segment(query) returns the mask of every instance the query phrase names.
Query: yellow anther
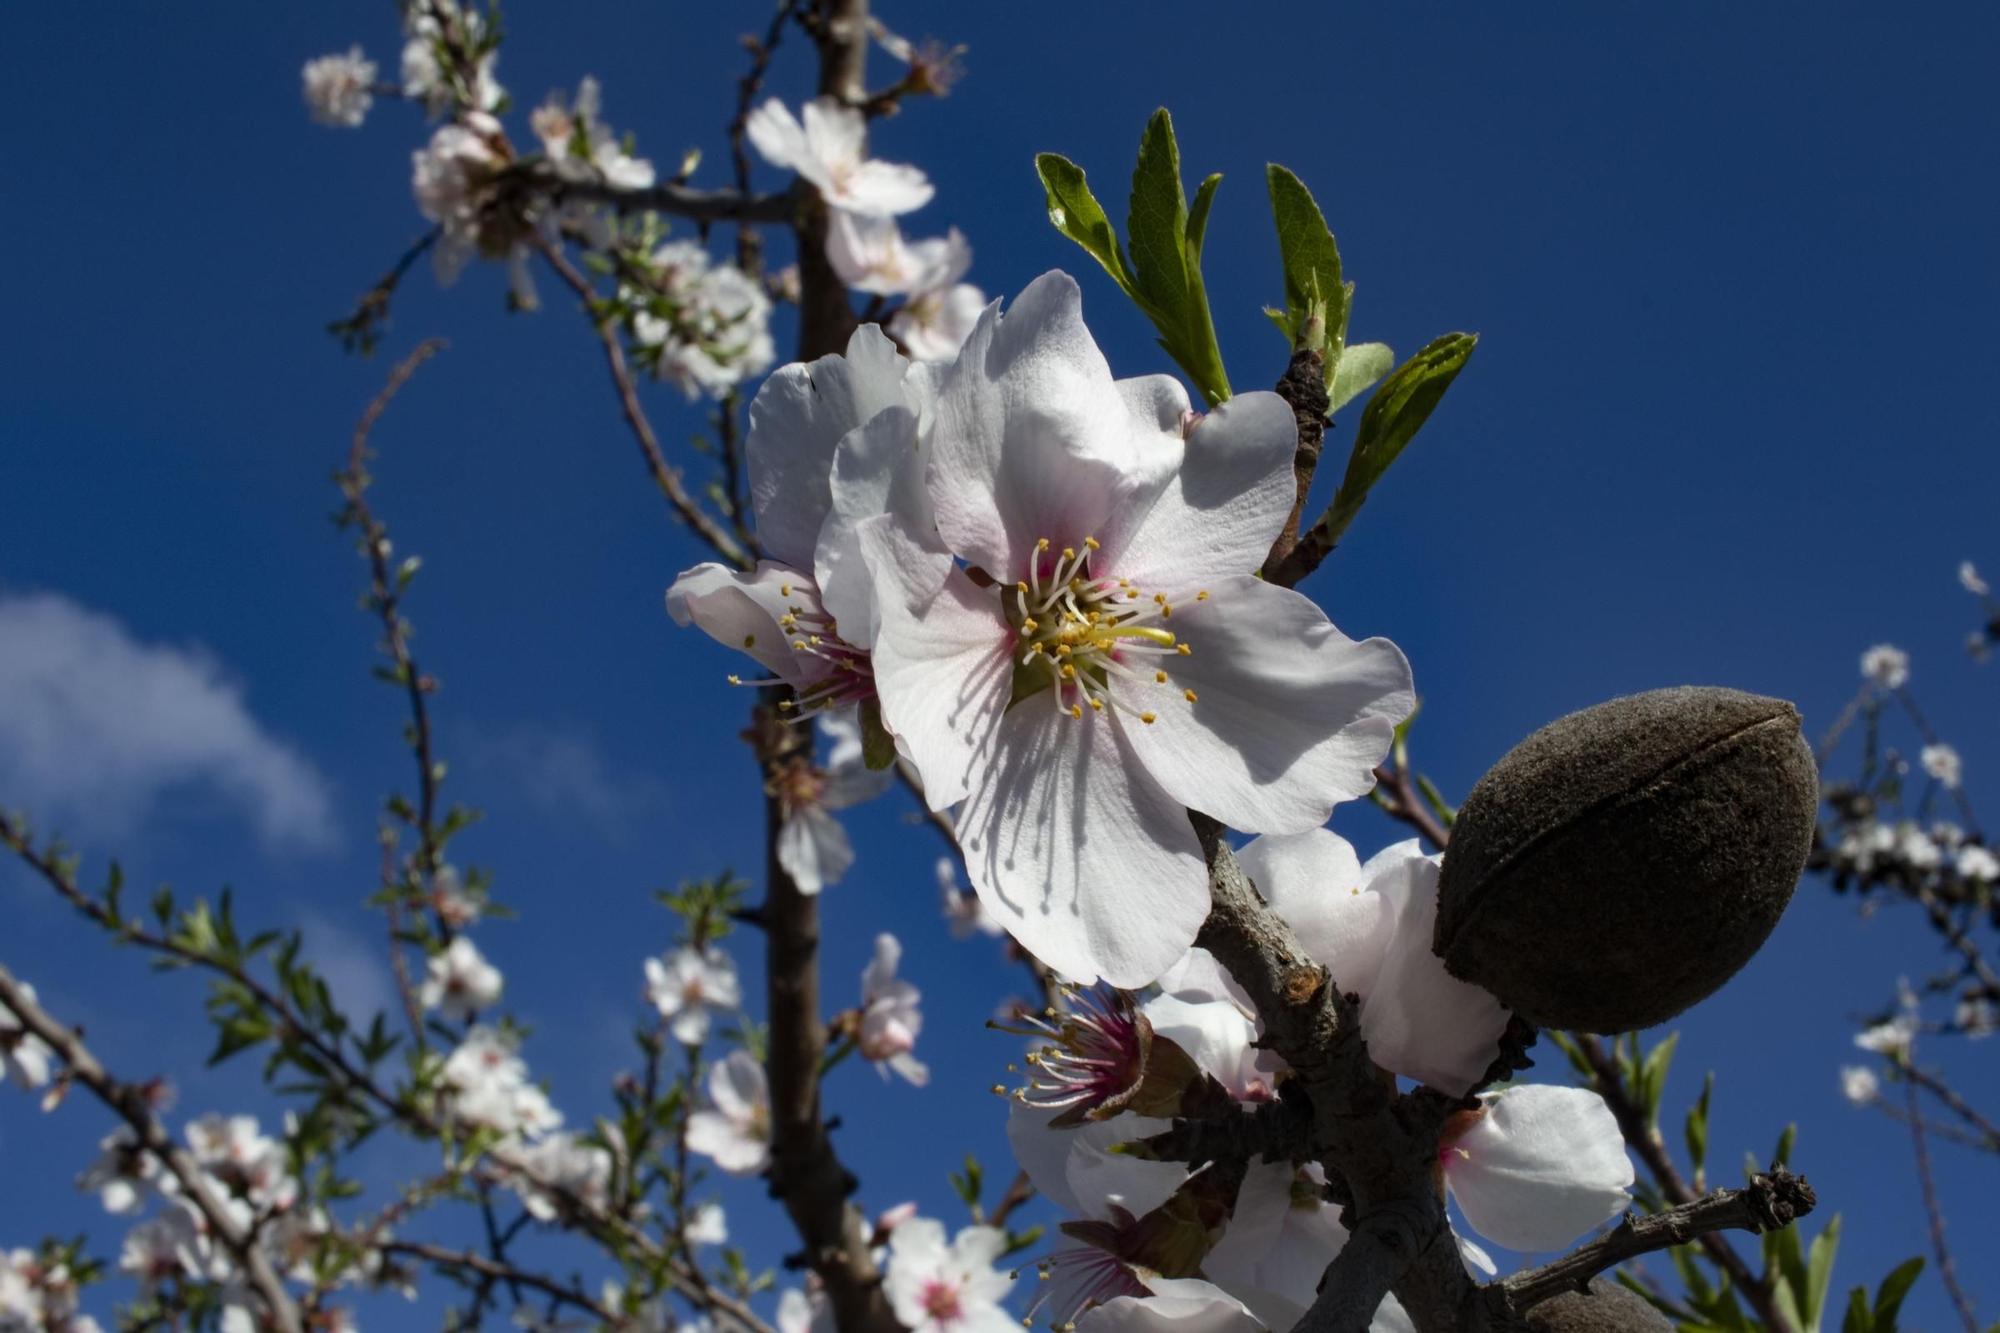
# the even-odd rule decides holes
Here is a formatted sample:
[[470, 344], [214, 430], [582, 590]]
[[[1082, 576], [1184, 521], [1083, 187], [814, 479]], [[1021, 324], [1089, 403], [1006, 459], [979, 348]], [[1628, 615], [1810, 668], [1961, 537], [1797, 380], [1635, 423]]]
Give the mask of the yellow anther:
[[1156, 714], [1150, 711], [1140, 713], [1140, 719], [1142, 723], [1151, 724], [1156, 721]]
[[735, 674], [730, 674], [727, 678], [728, 683], [732, 685], [741, 685], [742, 682], [740, 676]]
[[1102, 711], [1104, 705], [1102, 699], [1092, 695], [1089, 700], [1093, 711]]
[[1061, 675], [1064, 680], [1073, 680], [1077, 674], [1073, 664], [1065, 663], [1061, 669]]
[[1171, 618], [1172, 609], [1170, 605], [1164, 604], [1161, 607], [1161, 615], [1163, 619]]
[[1186, 656], [1191, 655], [1191, 647], [1187, 644], [1183, 642], [1175, 645], [1177, 651], [1179, 655]]
[[745, 635], [744, 642], [744, 646], [746, 649], [754, 647], [756, 638], [755, 633]]
[[1037, 540], [1036, 551], [1045, 551], [1049, 549], [1050, 545], [1050, 540], [1044, 537]]
[[1017, 581], [1017, 590], [1024, 594], [1030, 591], [1027, 581]]
[[1074, 548], [1066, 546], [1062, 551], [1062, 558], [1065, 560], [1073, 560], [1076, 554]]
[[1184, 692], [1184, 698], [1191, 704], [1197, 702], [1197, 693], [1192, 689], [1186, 689]]
[[1071, 705], [1068, 711], [1070, 715], [1073, 719], [1080, 719], [1082, 715], [1081, 707], [1077, 705]]
[[812, 635], [807, 639], [811, 645], [816, 647], [821, 645], [822, 641], [819, 635]]
[[795, 702], [791, 700], [780, 700], [777, 707], [782, 711], [789, 711], [795, 709], [797, 706]]
[[1056, 650], [1058, 656], [1066, 658], [1072, 655], [1072, 648], [1070, 644], [1066, 643], [1058, 644]]
[[1094, 551], [1101, 549], [1097, 540], [1092, 537], [1086, 536], [1084, 539], [1084, 544], [1089, 550]]
[[781, 584], [781, 597], [788, 597], [792, 595], [792, 589], [789, 583]]
[[1020, 632], [1024, 636], [1030, 636], [1039, 629], [1039, 623], [1031, 617], [1023, 621]]
[[1156, 604], [1164, 605], [1167, 602], [1164, 593], [1156, 593], [1153, 598]]
[[1166, 683], [1168, 679], [1167, 673], [1164, 670], [1156, 671], [1155, 677], [1156, 683]]
[[1135, 600], [1139, 598], [1140, 592], [1136, 589], [1128, 589], [1126, 596], [1128, 600]]
[[1207, 599], [1210, 595], [1207, 590], [1200, 590], [1197, 594], [1197, 601], [1202, 601]]

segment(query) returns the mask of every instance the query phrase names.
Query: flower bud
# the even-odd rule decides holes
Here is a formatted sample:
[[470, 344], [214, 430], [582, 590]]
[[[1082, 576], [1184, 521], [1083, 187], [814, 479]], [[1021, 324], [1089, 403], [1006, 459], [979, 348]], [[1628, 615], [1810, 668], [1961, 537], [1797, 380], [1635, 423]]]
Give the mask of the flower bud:
[[1511, 750], [1475, 786], [1459, 813], [1442, 867], [1434, 947], [1452, 973], [1487, 990], [1525, 1019], [1542, 1026], [1615, 1033], [1662, 1023], [1715, 991], [1757, 952], [1789, 902], [1811, 844], [1818, 802], [1815, 765], [1791, 703], [1717, 687], [1677, 687], [1612, 700], [1553, 722]]
[[1526, 1323], [1538, 1333], [1671, 1333], [1676, 1325], [1641, 1295], [1602, 1276], [1592, 1279], [1587, 1292], [1570, 1291], [1533, 1306], [1526, 1314]]

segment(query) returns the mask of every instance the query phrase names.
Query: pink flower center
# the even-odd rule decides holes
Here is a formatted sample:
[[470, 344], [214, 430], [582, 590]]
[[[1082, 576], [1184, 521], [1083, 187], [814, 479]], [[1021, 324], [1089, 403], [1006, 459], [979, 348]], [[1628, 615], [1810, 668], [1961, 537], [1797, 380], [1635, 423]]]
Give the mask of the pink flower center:
[[[1013, 695], [1017, 700], [1048, 689], [1056, 709], [1074, 719], [1111, 707], [1152, 725], [1157, 713], [1130, 701], [1155, 702], [1176, 692], [1188, 705], [1197, 702], [1193, 689], [1172, 689], [1168, 667], [1191, 655], [1191, 647], [1165, 626], [1174, 609], [1165, 592], [1148, 593], [1128, 579], [1093, 572], [1092, 556], [1102, 548], [1094, 538], [1084, 537], [1082, 549], [1066, 546], [1057, 552], [1048, 538], [1039, 539], [1025, 578], [1016, 582], [1011, 600], [1004, 596], [1018, 651]], [[1197, 601], [1209, 598], [1205, 590], [1196, 594]]]
[[959, 1289], [956, 1283], [943, 1279], [932, 1279], [924, 1285], [921, 1299], [923, 1308], [929, 1317], [940, 1322], [951, 1322], [960, 1319], [963, 1313]]

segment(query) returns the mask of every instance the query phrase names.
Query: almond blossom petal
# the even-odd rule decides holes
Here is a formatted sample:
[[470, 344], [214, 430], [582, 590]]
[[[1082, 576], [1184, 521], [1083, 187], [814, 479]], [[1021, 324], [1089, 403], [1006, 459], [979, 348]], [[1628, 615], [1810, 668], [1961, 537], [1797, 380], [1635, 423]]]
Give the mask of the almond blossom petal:
[[1203, 1273], [1275, 1330], [1292, 1328], [1312, 1304], [1327, 1266], [1347, 1241], [1348, 1233], [1338, 1220], [1338, 1210], [1304, 1194], [1325, 1185], [1324, 1172], [1315, 1164], [1302, 1169], [1282, 1160], [1275, 1163], [1252, 1163], [1246, 1173], [1222, 1237], [1203, 1259]]
[[1432, 949], [1437, 907], [1438, 866], [1412, 839], [1371, 860], [1368, 868], [1377, 872], [1373, 882], [1386, 902], [1394, 902], [1395, 930], [1379, 974], [1364, 996], [1361, 1027], [1372, 1059], [1381, 1066], [1454, 1095], [1462, 1095], [1481, 1080], [1498, 1053], [1499, 1041], [1509, 1021], [1508, 1011], [1488, 992], [1450, 975]]
[[808, 157], [806, 134], [796, 117], [780, 100], [773, 98], [754, 109], [746, 119], [744, 125], [746, 136], [761, 155], [777, 167], [799, 170]]
[[1394, 930], [1395, 908], [1376, 893], [1362, 891], [1365, 880], [1359, 859], [1348, 841], [1322, 827], [1292, 834], [1268, 834], [1252, 840], [1235, 853], [1240, 867], [1249, 875], [1263, 898], [1293, 929], [1308, 956], [1327, 967], [1342, 991], [1370, 994]]
[[1148, 777], [1122, 728], [1095, 714], [1074, 720], [1037, 696], [1004, 713], [971, 781], [958, 828], [969, 875], [986, 908], [1026, 950], [1078, 985], [1101, 979], [1126, 989], [1148, 984], [1186, 953], [1208, 911], [1205, 861], [1183, 804]]
[[872, 647], [879, 623], [873, 581], [861, 549], [860, 524], [892, 508], [908, 512], [908, 530], [921, 533], [927, 525], [930, 504], [922, 483], [924, 456], [920, 449], [918, 414], [912, 408], [898, 404], [884, 410], [843, 437], [832, 459], [830, 517], [822, 527], [814, 555], [814, 568], [825, 606], [855, 643]]
[[1267, 1327], [1241, 1302], [1209, 1283], [1195, 1279], [1158, 1280], [1151, 1284], [1154, 1294], [1146, 1296], [1119, 1296], [1088, 1309], [1075, 1322], [1076, 1333], [1260, 1333]]
[[1132, 702], [1157, 714], [1156, 725], [1131, 728], [1134, 747], [1149, 773], [1180, 801], [1244, 832], [1299, 832], [1324, 824], [1335, 803], [1365, 794], [1374, 786], [1373, 769], [1388, 753], [1395, 727], [1415, 708], [1409, 666], [1395, 645], [1379, 637], [1357, 643], [1339, 632], [1310, 599], [1245, 573], [1212, 582], [1205, 597], [1172, 598], [1172, 628], [1192, 650], [1172, 664], [1172, 682], [1139, 687]]
[[842, 206], [860, 213], [879, 216], [907, 213], [923, 207], [934, 197], [935, 189], [921, 169], [912, 165], [867, 159], [855, 166], [848, 175], [839, 200]]
[[775, 561], [762, 561], [753, 572], [738, 571], [713, 562], [698, 565], [680, 575], [667, 592], [667, 610], [678, 626], [696, 625], [718, 642], [747, 654], [785, 681], [802, 686], [831, 673], [825, 659], [797, 652], [779, 623], [791, 606], [803, 601], [816, 607], [818, 599], [809, 575]]
[[1180, 436], [1163, 428], [1150, 412], [1141, 416], [1114, 386], [1109, 369], [1082, 319], [1081, 291], [1069, 276], [1056, 271], [1031, 282], [1003, 317], [997, 304], [989, 307], [954, 363], [941, 373], [930, 480], [940, 533], [954, 552], [998, 577], [1019, 577], [1041, 539], [1080, 544], [1087, 535], [1106, 542], [1142, 516], [1180, 458]]
[[902, 380], [910, 365], [877, 326], [861, 325], [850, 338], [844, 353], [824, 356], [808, 364], [789, 364], [772, 373], [751, 404], [745, 455], [758, 534], [771, 558], [798, 569], [813, 569], [815, 549], [832, 505], [829, 481], [836, 449], [842, 437], [886, 408], [903, 404]]
[[809, 896], [819, 893], [827, 885], [837, 882], [853, 864], [854, 854], [849, 838], [840, 822], [822, 806], [812, 804], [789, 813], [781, 825], [776, 842], [776, 854], [780, 864], [799, 892]]
[[1582, 1233], [1613, 1218], [1629, 1205], [1634, 1172], [1615, 1118], [1598, 1094], [1584, 1089], [1546, 1085], [1522, 1085], [1482, 1098], [1485, 1114], [1443, 1151], [1445, 1181], [1466, 1219], [1480, 1235], [1510, 1249], [1527, 1252], [1559, 1250]]
[[[1296, 500], [1295, 461], [1298, 428], [1291, 408], [1275, 393], [1259, 391], [1235, 396], [1211, 410], [1187, 436], [1183, 464], [1121, 548], [1110, 552], [1122, 575], [1153, 586], [1193, 583], [1253, 572], [1260, 568]], [[1172, 380], [1182, 412], [1188, 400]]]

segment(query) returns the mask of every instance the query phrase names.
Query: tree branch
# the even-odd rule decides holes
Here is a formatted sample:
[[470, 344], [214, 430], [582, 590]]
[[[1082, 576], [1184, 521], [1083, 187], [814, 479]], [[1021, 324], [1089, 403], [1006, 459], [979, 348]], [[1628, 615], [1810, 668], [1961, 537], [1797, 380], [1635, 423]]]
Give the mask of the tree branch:
[[142, 1087], [114, 1079], [84, 1044], [79, 1034], [63, 1026], [43, 1009], [5, 967], [0, 965], [0, 1002], [24, 1028], [52, 1048], [80, 1082], [132, 1129], [141, 1147], [161, 1162], [244, 1273], [279, 1333], [301, 1333], [299, 1312], [255, 1235], [255, 1227], [242, 1227], [213, 1192], [205, 1172], [184, 1149], [175, 1144], [153, 1112]]
[[1592, 1277], [1638, 1255], [1688, 1243], [1709, 1234], [1733, 1228], [1758, 1233], [1780, 1229], [1811, 1212], [1818, 1201], [1806, 1180], [1781, 1168], [1754, 1176], [1746, 1188], [1719, 1190], [1653, 1215], [1627, 1215], [1614, 1230], [1546, 1265], [1516, 1273], [1484, 1288], [1495, 1316], [1517, 1316], [1541, 1302], [1570, 1291], [1585, 1291]]
[[1919, 1097], [1919, 1085], [1913, 1080], [1906, 1080], [1906, 1089], [1908, 1119], [1922, 1201], [1933, 1251], [1938, 1263], [1939, 1276], [1967, 1333], [1980, 1333], [1980, 1326], [1973, 1304], [1958, 1280], [1954, 1260], [1945, 1236], [1945, 1223], [1935, 1184]]

